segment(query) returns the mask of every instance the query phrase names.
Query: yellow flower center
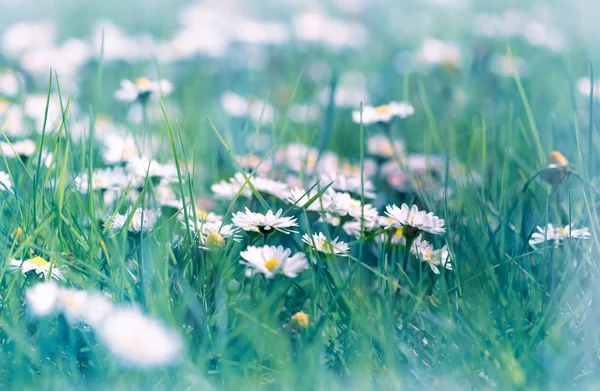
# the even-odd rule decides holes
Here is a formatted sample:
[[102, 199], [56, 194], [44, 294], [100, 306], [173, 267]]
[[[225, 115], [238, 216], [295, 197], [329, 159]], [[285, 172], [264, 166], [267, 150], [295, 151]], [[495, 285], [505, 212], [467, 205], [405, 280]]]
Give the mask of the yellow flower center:
[[211, 232], [206, 238], [206, 245], [210, 248], [221, 248], [225, 245], [225, 241], [223, 237], [218, 233], [216, 232]]
[[403, 237], [403, 228], [399, 228], [395, 230], [394, 235], [394, 236], [398, 238]]
[[37, 266], [44, 267], [42, 266], [47, 266], [49, 263], [41, 257], [39, 256], [33, 258], [28, 260], [28, 262]]
[[135, 86], [139, 89], [147, 89], [151, 88], [152, 84], [152, 81], [149, 79], [145, 77], [140, 77], [142, 78], [137, 78], [134, 82]]
[[568, 226], [566, 227], [561, 228], [561, 233], [562, 231], [563, 236], [568, 237], [570, 236], [570, 230]]
[[333, 253], [333, 249], [331, 245], [328, 243], [323, 243], [321, 246], [321, 248], [324, 252]]
[[206, 212], [202, 210], [197, 210], [196, 213], [197, 218], [202, 220], [206, 219], [208, 215], [207, 212]]
[[291, 320], [293, 324], [298, 326], [302, 328], [307, 328], [309, 324], [309, 319], [308, 315], [300, 311], [298, 312], [292, 316]]
[[280, 263], [277, 259], [273, 258], [270, 259], [264, 263], [264, 265], [270, 272], [274, 272], [273, 271]]
[[391, 109], [391, 106], [389, 105], [383, 105], [375, 108], [375, 111], [379, 114], [386, 114], [390, 113]]

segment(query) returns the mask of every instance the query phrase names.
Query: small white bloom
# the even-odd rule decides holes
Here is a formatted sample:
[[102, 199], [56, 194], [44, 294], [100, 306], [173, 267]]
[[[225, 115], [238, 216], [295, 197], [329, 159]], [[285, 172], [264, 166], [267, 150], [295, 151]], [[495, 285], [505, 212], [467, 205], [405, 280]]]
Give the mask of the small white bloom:
[[352, 112], [352, 118], [354, 122], [360, 124], [362, 119], [362, 124], [367, 125], [378, 123], [388, 123], [397, 118], [405, 118], [414, 114], [414, 108], [410, 103], [402, 101], [398, 102], [393, 101], [387, 104], [375, 107], [371, 106], [364, 106], [361, 113], [360, 109]]
[[19, 271], [24, 275], [33, 270], [37, 275], [47, 278], [48, 274], [51, 273], [51, 277], [57, 280], [64, 280], [63, 273], [64, 273], [64, 269], [49, 262], [39, 256], [30, 259], [24, 260], [10, 259], [9, 269], [14, 272]]
[[184, 229], [189, 226], [191, 232], [199, 238], [203, 245], [209, 235], [215, 233], [220, 235], [224, 239], [231, 239], [237, 242], [240, 242], [240, 236], [237, 234], [238, 228], [230, 224], [223, 224], [221, 220], [213, 221], [203, 220], [196, 220], [195, 224], [191, 220], [189, 224], [182, 222], [182, 225]]
[[250, 267], [270, 278], [279, 273], [286, 275], [287, 277], [294, 278], [301, 272], [308, 269], [308, 263], [306, 257], [303, 253], [297, 253], [291, 256], [291, 249], [286, 249], [282, 246], [265, 246], [261, 247], [249, 246], [246, 250], [241, 252], [240, 255], [245, 261], [241, 261], [242, 264]]
[[529, 241], [529, 244], [534, 247], [538, 244], [548, 241], [554, 241], [555, 246], [558, 246], [560, 242], [568, 238], [581, 239], [587, 239], [590, 237], [589, 228], [586, 227], [578, 229], [573, 229], [571, 224], [563, 227], [555, 227], [549, 223], [546, 227], [537, 226], [537, 232], [533, 233]]
[[[95, 169], [92, 174], [91, 184], [92, 190], [98, 190], [102, 191], [111, 190], [124, 190], [133, 180], [132, 176], [126, 173], [122, 167], [113, 167], [115, 168], [101, 169]], [[74, 185], [76, 189], [82, 193], [87, 193], [89, 190], [90, 181], [88, 172], [84, 172], [74, 179]]]
[[410, 251], [414, 254], [423, 262], [427, 263], [435, 274], [440, 274], [439, 266], [446, 268], [448, 270], [452, 270], [452, 266], [449, 259], [449, 253], [446, 245], [440, 249], [434, 249], [432, 244], [424, 240], [416, 239]]
[[138, 308], [118, 308], [108, 315], [101, 324], [97, 332], [107, 346], [110, 352], [126, 365], [144, 368], [159, 367], [174, 363], [180, 359], [183, 348], [183, 342], [179, 334], [155, 320], [143, 314]]
[[145, 100], [149, 98], [155, 99], [161, 96], [168, 96], [173, 90], [173, 85], [168, 79], [162, 79], [158, 81], [153, 81], [145, 77], [141, 77], [132, 81], [125, 79], [121, 80], [121, 88], [115, 94], [115, 99], [122, 101], [131, 102], [137, 100]]
[[28, 307], [35, 316], [45, 316], [55, 311], [59, 292], [59, 288], [53, 281], [43, 283], [39, 283], [26, 290], [25, 295]]
[[436, 216], [431, 212], [419, 211], [417, 206], [413, 205], [410, 209], [406, 204], [402, 204], [401, 208], [399, 208], [395, 205], [387, 205], [385, 214], [395, 221], [392, 225], [398, 227], [402, 226], [406, 229], [408, 226], [417, 232], [423, 231], [435, 234], [441, 234], [445, 232], [444, 224], [444, 220]]
[[297, 232], [291, 229], [298, 226], [295, 217], [282, 217], [283, 211], [281, 208], [275, 214], [270, 210], [265, 214], [251, 212], [247, 207], [245, 212], [238, 212], [233, 214], [232, 222], [239, 227], [247, 231], [258, 232], [265, 234], [271, 233], [274, 230], [287, 234], [294, 232]]
[[312, 248], [317, 251], [322, 253], [335, 255], [342, 256], [348, 256], [349, 245], [342, 241], [338, 241], [337, 236], [334, 240], [330, 240], [321, 232], [315, 233], [310, 237], [306, 232], [301, 239]]
[[[133, 233], [148, 232], [155, 228], [156, 225], [161, 214], [160, 210], [145, 209], [137, 208], [133, 214], [127, 227], [128, 231]], [[122, 215], [118, 213], [110, 220], [111, 227], [116, 230], [123, 228], [128, 218], [132, 213], [132, 207], [130, 207], [126, 214]]]

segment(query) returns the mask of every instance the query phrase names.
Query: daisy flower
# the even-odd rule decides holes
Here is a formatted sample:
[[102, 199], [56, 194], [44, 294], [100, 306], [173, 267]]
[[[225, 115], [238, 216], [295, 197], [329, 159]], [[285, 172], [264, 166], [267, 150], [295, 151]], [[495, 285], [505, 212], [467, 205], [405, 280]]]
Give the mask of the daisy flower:
[[452, 266], [449, 259], [449, 253], [446, 245], [440, 249], [434, 249], [433, 245], [425, 240], [416, 239], [412, 246], [411, 252], [417, 256], [421, 261], [427, 263], [435, 274], [440, 274], [439, 266], [452, 271]]
[[278, 198], [283, 199], [287, 196], [289, 189], [287, 184], [274, 180], [262, 177], [256, 177], [254, 178], [249, 178], [252, 184], [258, 192], [268, 195], [272, 195]]
[[150, 98], [157, 98], [160, 96], [168, 96], [173, 90], [173, 85], [168, 79], [162, 79], [158, 81], [153, 81], [144, 76], [131, 81], [124, 78], [121, 82], [121, 87], [115, 94], [115, 98], [118, 100], [128, 102], [132, 102], [136, 100], [145, 101]]
[[270, 210], [265, 214], [251, 212], [247, 207], [244, 212], [238, 212], [233, 214], [232, 221], [234, 224], [246, 231], [259, 232], [263, 234], [268, 234], [276, 230], [285, 234], [296, 233], [292, 228], [298, 226], [295, 217], [282, 217], [283, 211], [281, 208], [275, 214]]
[[558, 246], [560, 242], [568, 238], [581, 239], [588, 239], [590, 236], [589, 228], [586, 227], [578, 229], [573, 229], [571, 224], [563, 227], [556, 227], [549, 223], [546, 227], [537, 226], [537, 232], [533, 233], [528, 243], [533, 247], [538, 244], [548, 241], [554, 241], [555, 246]]
[[64, 280], [63, 274], [64, 272], [63, 268], [57, 266], [47, 261], [39, 256], [25, 260], [10, 259], [9, 269], [14, 272], [19, 271], [24, 275], [26, 275], [31, 271], [35, 271], [36, 274], [45, 278], [51, 273], [51, 277], [57, 280]]
[[178, 333], [159, 322], [143, 314], [139, 309], [132, 307], [122, 307], [116, 309], [107, 316], [96, 330], [101, 339], [107, 346], [109, 351], [125, 365], [144, 368], [161, 367], [174, 363], [180, 359], [183, 349], [183, 341]]
[[392, 159], [396, 157], [396, 156], [402, 158], [406, 154], [405, 145], [401, 140], [396, 140], [390, 141], [390, 138], [388, 136], [381, 134], [377, 134], [368, 138], [367, 143], [367, 152], [371, 155], [383, 159]]
[[216, 238], [214, 234], [218, 234], [223, 239], [231, 239], [237, 242], [240, 242], [240, 236], [237, 234], [238, 228], [231, 224], [222, 224], [222, 221], [195, 220], [197, 222], [190, 221], [188, 225], [182, 221], [182, 225], [184, 229], [189, 226], [190, 231], [199, 238], [202, 244], [205, 244], [207, 238], [212, 234]]
[[362, 119], [363, 125], [369, 125], [377, 123], [389, 123], [396, 118], [405, 118], [414, 114], [414, 107], [408, 102], [401, 101], [401, 102], [393, 101], [387, 104], [375, 107], [371, 106], [364, 106], [361, 113], [360, 109], [352, 112], [352, 118], [354, 122], [360, 124]]
[[276, 274], [280, 273], [291, 278], [295, 278], [301, 272], [309, 268], [305, 253], [295, 253], [293, 256], [290, 249], [286, 249], [282, 246], [265, 246], [261, 247], [249, 246], [246, 250], [241, 252], [240, 255], [244, 260], [239, 262], [244, 265], [248, 266], [257, 272], [263, 273], [267, 278], [271, 278]]
[[315, 233], [310, 237], [306, 232], [302, 238], [303, 242], [309, 245], [313, 249], [317, 251], [322, 253], [336, 255], [346, 257], [344, 256], [348, 256], [349, 245], [342, 241], [338, 241], [337, 236], [334, 240], [330, 240], [321, 232]]
[[405, 236], [411, 236], [415, 237], [420, 231], [428, 232], [434, 234], [440, 234], [445, 233], [444, 220], [436, 216], [431, 212], [428, 213], [423, 210], [419, 211], [417, 206], [413, 205], [410, 209], [406, 204], [402, 204], [401, 208], [399, 208], [395, 205], [387, 205], [385, 214], [393, 220], [393, 224], [390, 226], [403, 227]]
[[[135, 234], [142, 232], [143, 233], [148, 232], [155, 228], [156, 225], [161, 214], [161, 210], [144, 209], [138, 207], [135, 211], [127, 227], [128, 231]], [[128, 218], [132, 213], [132, 208], [131, 206], [124, 215], [117, 213], [110, 221], [111, 226], [115, 231], [123, 228]]]
[[358, 219], [363, 218], [366, 220], [371, 220], [377, 218], [378, 214], [377, 210], [370, 204], [362, 204], [361, 201], [354, 199], [350, 194], [331, 191], [329, 194], [331, 199], [327, 212], [343, 217], [350, 216]]
[[132, 135], [124, 135], [112, 132], [102, 137], [102, 141], [104, 145], [104, 149], [102, 151], [102, 157], [105, 163], [109, 165], [114, 165], [124, 163], [139, 157], [141, 153]]
[[375, 231], [379, 226], [376, 218], [370, 220], [366, 220], [361, 223], [361, 220], [356, 220], [347, 222], [342, 225], [342, 229], [350, 236], [358, 238], [362, 237], [361, 236], [362, 228], [366, 232]]

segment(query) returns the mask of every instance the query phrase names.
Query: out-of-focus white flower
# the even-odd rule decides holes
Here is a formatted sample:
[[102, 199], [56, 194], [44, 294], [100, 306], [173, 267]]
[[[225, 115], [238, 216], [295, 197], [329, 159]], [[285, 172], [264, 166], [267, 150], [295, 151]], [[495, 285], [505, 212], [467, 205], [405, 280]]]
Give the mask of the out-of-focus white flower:
[[161, 180], [167, 182], [176, 182], [178, 179], [177, 169], [174, 163], [170, 163], [162, 164], [144, 157], [139, 158], [130, 158], [127, 163], [126, 170], [131, 173], [138, 182], [143, 183], [146, 177], [158, 184]]
[[83, 322], [95, 328], [100, 326], [104, 320], [114, 309], [112, 302], [105, 296], [99, 292], [91, 292], [70, 288], [61, 288], [58, 294], [56, 304], [57, 310], [61, 311], [69, 322], [74, 323], [79, 322]]
[[[41, 134], [42, 133], [44, 121], [46, 121], [46, 132], [55, 129], [62, 121], [62, 111], [59, 97], [56, 95], [50, 95], [49, 100], [47, 94], [35, 94], [26, 96], [24, 107], [24, 112], [26, 116], [34, 120], [36, 125], [36, 131]], [[72, 104], [69, 107], [69, 114], [72, 115], [77, 113], [76, 107]], [[46, 107], [48, 111], [46, 117]]]
[[494, 54], [490, 60], [490, 71], [495, 74], [499, 76], [506, 77], [513, 77], [514, 74], [513, 69], [513, 65], [517, 72], [520, 77], [525, 77], [529, 74], [529, 69], [527, 63], [522, 58], [516, 57], [512, 58], [508, 56], [499, 54]]
[[368, 42], [368, 31], [360, 24], [356, 22], [348, 22], [338, 19], [331, 18], [319, 13], [313, 12], [305, 12], [296, 16], [293, 21], [294, 29], [296, 36], [300, 41], [304, 41], [312, 43], [320, 43], [333, 49], [354, 48], [361, 48]]
[[579, 239], [588, 239], [590, 236], [589, 228], [586, 227], [578, 229], [573, 229], [571, 224], [563, 227], [556, 227], [549, 223], [546, 227], [537, 226], [537, 232], [534, 232], [529, 240], [529, 244], [533, 247], [538, 244], [548, 241], [553, 241], [556, 247], [564, 240], [568, 238]]
[[295, 253], [293, 256], [290, 249], [286, 249], [282, 246], [265, 246], [261, 247], [249, 246], [246, 250], [241, 252], [240, 256], [244, 259], [241, 263], [254, 269], [259, 272], [264, 274], [267, 278], [271, 278], [276, 274], [280, 273], [291, 278], [295, 278], [301, 272], [309, 268], [306, 256], [302, 253]]
[[146, 368], [165, 366], [177, 362], [181, 357], [183, 349], [183, 342], [179, 334], [155, 320], [143, 314], [139, 309], [131, 307], [115, 309], [107, 316], [96, 331], [102, 339], [112, 354], [122, 361], [124, 365]]
[[317, 122], [320, 118], [320, 107], [315, 104], [294, 104], [289, 107], [287, 112], [287, 116], [292, 122], [303, 124]]
[[349, 245], [342, 241], [338, 241], [337, 236], [334, 240], [330, 240], [321, 232], [315, 233], [311, 236], [307, 233], [303, 234], [302, 240], [312, 248], [317, 251], [322, 253], [341, 256], [348, 256]]
[[0, 190], [8, 190], [12, 189], [13, 185], [12, 179], [11, 178], [9, 174], [3, 171], [0, 171]]
[[38, 275], [47, 278], [48, 274], [51, 274], [51, 277], [58, 280], [64, 280], [63, 274], [65, 269], [52, 264], [39, 256], [25, 260], [10, 259], [9, 268], [12, 272], [20, 271], [24, 276], [31, 271], [33, 271]]
[[275, 158], [277, 162], [284, 163], [292, 170], [298, 172], [302, 172], [308, 174], [312, 174], [317, 166], [319, 151], [316, 149], [300, 143], [290, 143], [277, 151]]
[[35, 316], [47, 316], [55, 311], [59, 291], [59, 287], [54, 282], [50, 281], [50, 282], [36, 284], [32, 287], [26, 290], [25, 295], [28, 308]]
[[162, 79], [157, 81], [153, 81], [146, 77], [141, 77], [131, 81], [124, 78], [121, 82], [121, 88], [115, 92], [115, 98], [121, 101], [132, 102], [136, 100], [140, 100], [144, 101], [148, 99], [156, 99], [162, 96], [168, 96], [173, 90], [173, 85], [168, 79]]
[[430, 38], [423, 41], [416, 55], [417, 61], [423, 65], [432, 66], [450, 66], [456, 68], [460, 67], [462, 59], [461, 51], [455, 43]]
[[28, 49], [32, 49], [49, 47], [54, 44], [57, 34], [57, 27], [54, 22], [46, 21], [34, 22], [17, 23], [9, 26], [4, 31], [2, 38], [2, 48], [4, 53], [8, 56], [15, 58]]
[[331, 197], [325, 192], [323, 193], [309, 205], [307, 206], [308, 202], [313, 198], [319, 194], [318, 190], [307, 191], [303, 189], [297, 188], [291, 188], [286, 196], [285, 201], [295, 206], [300, 208], [304, 208], [309, 211], [319, 212], [329, 210], [331, 202]]
[[352, 118], [354, 122], [360, 124], [361, 120], [364, 125], [369, 125], [377, 123], [388, 123], [397, 117], [402, 119], [414, 114], [414, 108], [410, 103], [402, 101], [398, 102], [393, 101], [387, 104], [375, 107], [371, 106], [364, 106], [361, 113], [360, 109], [352, 112]]
[[[577, 90], [586, 97], [590, 96], [592, 84], [590, 78], [586, 77], [581, 77], [577, 82]], [[600, 80], [595, 80], [593, 88], [594, 98], [600, 100]]]
[[12, 143], [0, 142], [0, 150], [3, 156], [10, 158], [14, 157], [29, 158], [35, 153], [36, 149], [36, 143], [32, 140], [27, 139]]
[[25, 127], [22, 110], [19, 106], [12, 104], [7, 100], [1, 97], [0, 98], [0, 131], [8, 136], [17, 137], [29, 134], [29, 131]]
[[413, 234], [405, 231], [411, 230], [417, 233], [422, 231], [434, 234], [441, 234], [445, 232], [444, 224], [444, 220], [434, 215], [433, 212], [420, 211], [416, 205], [413, 205], [410, 209], [406, 204], [402, 204], [401, 208], [399, 208], [395, 205], [387, 205], [385, 214], [395, 221], [391, 226], [399, 227], [403, 226], [405, 235]]
[[244, 212], [233, 213], [232, 222], [237, 226], [246, 231], [259, 232], [263, 234], [268, 234], [276, 230], [285, 234], [288, 234], [294, 232], [293, 227], [297, 227], [296, 218], [294, 217], [282, 217], [283, 211], [281, 208], [275, 213], [270, 210], [265, 214], [255, 213], [246, 208]]
[[[359, 86], [355, 87], [351, 86], [340, 86], [334, 90], [334, 105], [339, 108], [354, 108], [366, 103], [370, 101], [369, 95], [365, 87]], [[331, 91], [330, 87], [326, 87], [318, 92], [318, 100], [321, 105], [328, 105], [330, 100]]]
[[[92, 174], [91, 183], [92, 190], [106, 191], [107, 190], [122, 190], [124, 189], [133, 182], [132, 176], [125, 172], [125, 170], [121, 167], [113, 167], [115, 168], [99, 169], [94, 170]], [[74, 185], [76, 189], [82, 193], [88, 193], [90, 184], [89, 176], [88, 172], [82, 173], [74, 179]]]
[[566, 45], [565, 38], [559, 30], [553, 26], [547, 24], [532, 20], [525, 26], [524, 35], [525, 40], [531, 45], [544, 48], [556, 53], [561, 52], [565, 49]]
[[368, 138], [367, 143], [367, 152], [371, 155], [384, 159], [397, 159], [395, 158], [403, 159], [405, 155], [405, 144], [400, 140], [396, 140], [390, 141], [390, 138], [382, 134], [377, 134]]
[[236, 159], [242, 168], [251, 171], [257, 170], [257, 173], [264, 175], [267, 175], [271, 170], [271, 163], [267, 160], [261, 162], [261, 157], [253, 154], [247, 154], [249, 155], [236, 156]]
[[[22, 76], [16, 72], [11, 69], [0, 69], [0, 96], [14, 97], [20, 92], [21, 86], [21, 82]], [[0, 114], [2, 111], [0, 108]]]
[[140, 151], [138, 148], [132, 135], [124, 135], [116, 133], [109, 133], [102, 137], [102, 139], [105, 147], [102, 152], [102, 156], [106, 164], [118, 164], [130, 161], [140, 157]]
[[159, 210], [137, 208], [133, 213], [131, 206], [126, 213], [127, 214], [122, 215], [118, 213], [110, 220], [111, 227], [116, 230], [122, 229], [125, 225], [130, 215], [131, 218], [127, 227], [128, 231], [132, 233], [148, 232], [155, 228], [159, 218], [161, 215], [161, 211]]
[[332, 174], [326, 172], [320, 176], [321, 183], [326, 184], [333, 182], [331, 188], [343, 192], [348, 192], [360, 196], [363, 194], [367, 198], [371, 199], [376, 197], [374, 184], [368, 179], [362, 179], [360, 175], [352, 175], [350, 176], [338, 173], [339, 174]]
[[212, 185], [211, 189], [217, 198], [231, 200], [239, 194], [249, 199], [252, 195], [252, 191], [246, 183], [244, 176], [240, 173], [236, 173], [229, 181], [221, 181]]

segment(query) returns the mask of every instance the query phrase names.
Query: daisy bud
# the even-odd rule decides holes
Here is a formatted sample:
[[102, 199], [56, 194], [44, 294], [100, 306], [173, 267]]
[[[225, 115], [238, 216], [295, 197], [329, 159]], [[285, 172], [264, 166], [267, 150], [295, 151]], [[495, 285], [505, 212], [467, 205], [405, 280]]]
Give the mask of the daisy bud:
[[17, 227], [14, 231], [11, 232], [11, 237], [16, 241], [22, 241], [23, 237], [24, 237], [24, 233], [21, 227]]
[[299, 328], [308, 328], [309, 324], [309, 319], [308, 315], [301, 311], [298, 312], [292, 316], [290, 322], [292, 326]]
[[558, 151], [553, 151], [549, 154], [548, 159], [548, 165], [554, 164], [559, 166], [562, 167], [567, 167], [569, 163], [569, 161]]
[[216, 250], [221, 249], [225, 246], [225, 241], [223, 237], [218, 233], [216, 232], [211, 232], [206, 238], [205, 243], [208, 248], [212, 250]]
[[541, 174], [542, 178], [552, 185], [556, 186], [560, 184], [568, 177], [569, 173], [569, 161], [558, 151], [552, 151], [548, 156], [548, 161], [547, 166]]

